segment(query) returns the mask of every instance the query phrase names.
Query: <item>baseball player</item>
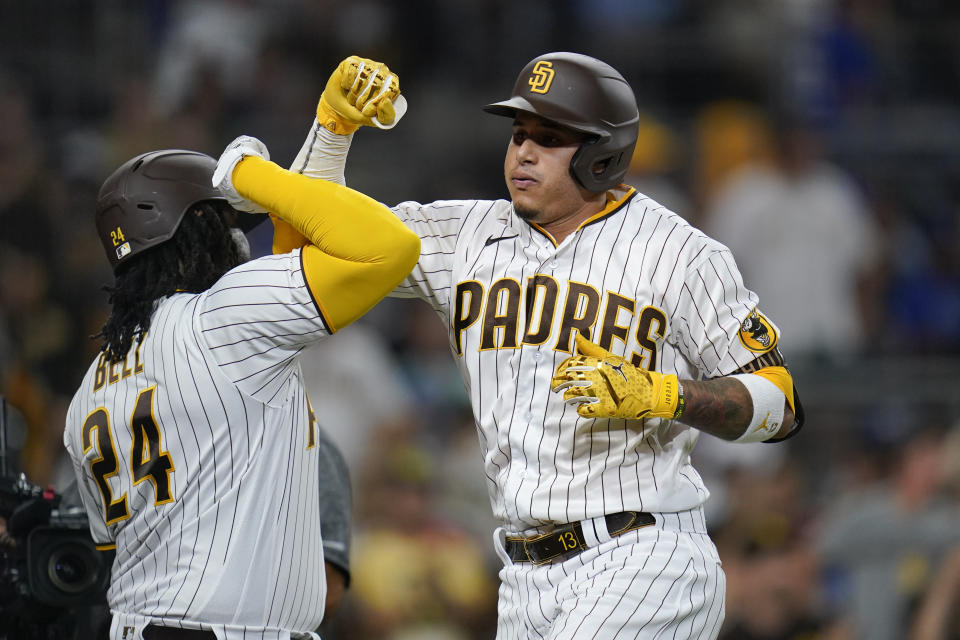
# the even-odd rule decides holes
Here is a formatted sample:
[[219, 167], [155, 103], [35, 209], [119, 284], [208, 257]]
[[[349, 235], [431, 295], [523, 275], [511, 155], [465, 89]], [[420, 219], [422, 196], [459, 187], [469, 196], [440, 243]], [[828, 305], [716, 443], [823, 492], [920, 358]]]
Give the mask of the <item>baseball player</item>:
[[[89, 368], [69, 407], [64, 434], [96, 544], [116, 551], [108, 597], [112, 615], [112, 640], [289, 638], [312, 637], [323, 616], [326, 589], [319, 509], [317, 425], [301, 380], [298, 354], [312, 342], [325, 338], [363, 314], [407, 274], [417, 258], [420, 241], [379, 203], [347, 188], [289, 172], [270, 162], [261, 142], [243, 136], [230, 145], [218, 161], [194, 151], [168, 150], [145, 153], [120, 166], [104, 183], [97, 202], [96, 227], [115, 272], [116, 284], [110, 291], [111, 312], [102, 331], [103, 350]], [[253, 210], [280, 216], [307, 239], [303, 248], [246, 262], [242, 230]]]
[[[424, 204], [403, 201], [391, 210], [422, 239], [420, 262], [392, 295], [425, 299], [442, 318], [475, 415], [493, 512], [502, 523], [493, 540], [503, 564], [498, 611], [498, 639], [649, 638], [716, 638], [724, 616], [725, 579], [702, 512], [709, 493], [689, 458], [701, 431], [734, 442], [777, 441], [795, 433], [802, 423], [802, 409], [779, 349], [778, 327], [760, 311], [757, 296], [745, 286], [729, 250], [651, 199], [622, 183], [637, 137], [638, 111], [632, 88], [614, 68], [589, 56], [562, 52], [538, 56], [521, 70], [509, 99], [485, 106], [486, 111], [513, 119], [503, 168], [510, 201], [447, 200]], [[328, 115], [321, 108], [301, 154], [301, 172], [328, 179], [341, 176], [352, 133], [324, 125]], [[320, 106], [337, 87], [337, 70], [325, 90]]]

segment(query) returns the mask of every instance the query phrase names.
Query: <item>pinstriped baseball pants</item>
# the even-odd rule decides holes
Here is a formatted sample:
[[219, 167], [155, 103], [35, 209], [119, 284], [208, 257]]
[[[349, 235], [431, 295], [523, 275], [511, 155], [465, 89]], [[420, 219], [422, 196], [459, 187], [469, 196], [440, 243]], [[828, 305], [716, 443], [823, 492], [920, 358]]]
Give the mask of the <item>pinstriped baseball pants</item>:
[[506, 561], [500, 573], [497, 640], [650, 639], [716, 639], [723, 621], [725, 609], [725, 579], [714, 544], [707, 535], [702, 509], [689, 512], [655, 514], [658, 524], [626, 533], [561, 562], [539, 566]]

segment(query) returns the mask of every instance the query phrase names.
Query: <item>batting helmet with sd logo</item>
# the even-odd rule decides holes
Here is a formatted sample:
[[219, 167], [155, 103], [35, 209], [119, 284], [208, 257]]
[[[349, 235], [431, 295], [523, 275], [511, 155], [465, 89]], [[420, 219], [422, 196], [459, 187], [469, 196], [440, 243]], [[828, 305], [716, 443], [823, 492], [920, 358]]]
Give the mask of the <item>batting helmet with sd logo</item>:
[[571, 160], [570, 173], [588, 191], [601, 192], [618, 185], [626, 174], [637, 138], [639, 127], [639, 112], [633, 91], [622, 75], [609, 65], [590, 56], [567, 52], [553, 52], [534, 58], [521, 71], [515, 83], [511, 98], [485, 106], [483, 110], [496, 115], [514, 117], [517, 111], [529, 112], [557, 124], [588, 135], [589, 139], [582, 144]]

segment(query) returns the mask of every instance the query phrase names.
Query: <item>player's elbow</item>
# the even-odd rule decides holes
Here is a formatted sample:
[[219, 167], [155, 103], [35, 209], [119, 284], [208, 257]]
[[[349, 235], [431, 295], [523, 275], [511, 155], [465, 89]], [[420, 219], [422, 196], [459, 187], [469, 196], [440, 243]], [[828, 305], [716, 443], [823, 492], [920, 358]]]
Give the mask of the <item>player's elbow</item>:
[[407, 277], [419, 260], [420, 252], [420, 237], [397, 221], [398, 229], [391, 229], [388, 241], [384, 241], [376, 248], [377, 253], [369, 256], [362, 262], [364, 266], [361, 277], [367, 284], [359, 288], [367, 291], [377, 300], [385, 296]]
[[376, 203], [375, 208], [370, 210], [371, 215], [364, 220], [364, 224], [354, 224], [353, 237], [363, 239], [363, 250], [343, 257], [363, 263], [375, 268], [378, 274], [398, 274], [395, 284], [407, 276], [419, 259], [421, 246], [419, 235], [411, 230], [384, 205]]

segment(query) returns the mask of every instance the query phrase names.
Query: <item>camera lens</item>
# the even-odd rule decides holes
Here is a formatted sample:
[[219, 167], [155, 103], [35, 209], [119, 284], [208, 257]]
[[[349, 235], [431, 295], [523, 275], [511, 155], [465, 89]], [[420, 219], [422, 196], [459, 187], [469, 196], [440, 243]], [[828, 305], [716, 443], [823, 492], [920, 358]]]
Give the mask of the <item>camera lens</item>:
[[52, 584], [57, 588], [69, 594], [76, 594], [82, 592], [92, 586], [97, 580], [96, 565], [89, 549], [77, 544], [68, 543], [61, 545], [52, 552], [48, 561], [48, 575]]

